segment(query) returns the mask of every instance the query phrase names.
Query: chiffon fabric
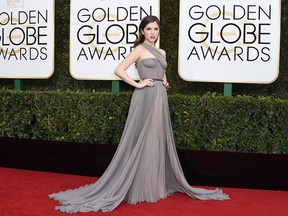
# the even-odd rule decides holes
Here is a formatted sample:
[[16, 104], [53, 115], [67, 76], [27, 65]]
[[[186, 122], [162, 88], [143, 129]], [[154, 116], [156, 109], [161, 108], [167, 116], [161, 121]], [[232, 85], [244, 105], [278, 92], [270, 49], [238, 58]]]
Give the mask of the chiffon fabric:
[[157, 49], [145, 43], [139, 44], [153, 54], [154, 58], [148, 58], [136, 63], [137, 70], [141, 79], [150, 78], [154, 79], [154, 86], [135, 90], [132, 97], [129, 112], [121, 140], [114, 156], [110, 164], [104, 173], [95, 183], [83, 186], [79, 188], [63, 191], [49, 195], [49, 197], [58, 201], [62, 205], [54, 207], [57, 210], [68, 213], [85, 212], [94, 212], [98, 211], [109, 212], [113, 210], [123, 201], [133, 204], [141, 202], [155, 202], [168, 196], [176, 192], [181, 192], [186, 194], [190, 197], [202, 200], [226, 200], [230, 199], [228, 195], [224, 193], [220, 189], [210, 190], [191, 187], [187, 182], [184, 176], [177, 154], [174, 141], [169, 112], [166, 89], [163, 85], [162, 81], [167, 65], [165, 58]]

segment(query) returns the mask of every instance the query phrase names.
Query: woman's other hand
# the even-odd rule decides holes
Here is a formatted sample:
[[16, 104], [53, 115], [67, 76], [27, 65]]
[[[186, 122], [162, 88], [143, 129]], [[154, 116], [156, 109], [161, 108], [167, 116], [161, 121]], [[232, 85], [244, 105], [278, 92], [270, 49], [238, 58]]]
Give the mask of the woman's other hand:
[[163, 86], [167, 89], [170, 87], [169, 84], [165, 78], [163, 81]]

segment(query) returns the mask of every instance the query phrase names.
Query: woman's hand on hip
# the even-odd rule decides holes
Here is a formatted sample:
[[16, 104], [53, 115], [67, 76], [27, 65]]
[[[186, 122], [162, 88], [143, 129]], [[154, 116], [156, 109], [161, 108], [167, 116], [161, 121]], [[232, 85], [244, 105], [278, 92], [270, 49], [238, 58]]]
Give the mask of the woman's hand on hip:
[[145, 80], [140, 80], [138, 83], [137, 89], [138, 88], [140, 89], [145, 87], [147, 86], [150, 87], [154, 87], [155, 84], [154, 83], [153, 79], [143, 79]]

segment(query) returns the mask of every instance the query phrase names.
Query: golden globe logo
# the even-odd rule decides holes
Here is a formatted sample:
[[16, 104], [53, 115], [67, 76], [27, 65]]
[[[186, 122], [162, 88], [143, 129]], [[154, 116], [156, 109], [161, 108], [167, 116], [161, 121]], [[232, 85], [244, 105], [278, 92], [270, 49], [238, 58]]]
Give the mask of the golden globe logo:
[[[129, 0], [125, 1], [111, 0], [71, 0], [70, 31], [70, 72], [73, 78], [83, 80], [115, 80], [120, 78], [115, 76], [114, 72], [117, 66], [132, 50], [134, 42], [138, 36], [138, 26], [143, 18], [148, 15], [154, 15], [159, 16], [159, 1], [151, 0], [141, 1], [143, 0]], [[136, 79], [139, 77], [134, 67], [129, 67], [127, 72], [131, 77]]]
[[[132, 45], [137, 38], [138, 26], [131, 21], [136, 20], [138, 21], [138, 17], [133, 18], [127, 8], [121, 7], [117, 7], [115, 13], [111, 13], [109, 9], [106, 11], [102, 8], [96, 8], [90, 12], [86, 7], [78, 11], [77, 17], [78, 21], [84, 24], [77, 30], [77, 36], [78, 42], [84, 45], [89, 45], [86, 49], [82, 47], [76, 60], [83, 58], [87, 60], [100, 59], [104, 59], [111, 58], [119, 60], [125, 58], [125, 55], [131, 51], [132, 47], [128, 48], [123, 45], [128, 44]], [[145, 16], [151, 14], [151, 8], [148, 12], [141, 8], [136, 8], [140, 10], [139, 12], [140, 18], [145, 15]]]
[[0, 1], [0, 60], [0, 78], [38, 78], [36, 79], [48, 78], [53, 74], [54, 66], [54, 0], [43, 0], [39, 1], [29, 0], [12, 0], [6, 1]]
[[278, 75], [279, 59], [280, 33], [280, 0], [269, 0], [265, 1], [255, 0], [241, 0], [241, 4], [236, 0], [219, 0], [216, 5], [213, 0], [202, 1], [198, 0], [191, 1], [187, 0], [182, 0], [180, 4], [179, 47], [179, 59], [178, 70], [180, 77], [187, 81], [216, 82], [265, 83], [269, 83], [274, 82]]
[[[15, 13], [11, 12], [9, 13], [4, 11], [0, 13], [0, 57], [3, 60], [9, 60], [13, 59], [18, 60], [33, 60], [37, 59], [46, 60], [47, 58], [47, 28], [46, 24], [48, 23], [48, 10], [42, 11], [31, 10], [29, 11], [19, 11]], [[38, 45], [38, 48], [34, 47]]]
[[[259, 60], [265, 62], [269, 61], [270, 57], [269, 48], [270, 40], [269, 36], [270, 32], [271, 9], [271, 5], [267, 5], [265, 8], [258, 5], [249, 5], [246, 7], [239, 5], [234, 5], [228, 9], [224, 4], [221, 8], [216, 5], [211, 5], [204, 9], [199, 5], [195, 5], [190, 8], [189, 13], [190, 18], [195, 21], [188, 30], [188, 36], [191, 41], [196, 44], [192, 49], [188, 58], [189, 59], [195, 57], [199, 60], [209, 58], [220, 61], [222, 57], [232, 61], [255, 61]], [[256, 20], [261, 20], [261, 23], [255, 23]], [[205, 22], [196, 22], [201, 19]], [[256, 44], [259, 46], [252, 46]], [[260, 47], [259, 45], [264, 45]]]

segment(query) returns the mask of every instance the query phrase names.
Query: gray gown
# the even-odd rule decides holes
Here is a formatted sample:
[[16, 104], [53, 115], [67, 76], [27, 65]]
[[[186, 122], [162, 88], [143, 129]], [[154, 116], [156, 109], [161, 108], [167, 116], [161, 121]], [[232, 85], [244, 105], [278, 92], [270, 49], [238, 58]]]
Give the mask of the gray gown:
[[154, 78], [155, 87], [146, 87], [142, 89], [135, 89], [133, 94], [125, 127], [118, 147], [110, 164], [104, 173], [95, 183], [87, 185], [74, 189], [48, 195], [50, 197], [60, 202], [61, 206], [56, 206], [54, 209], [69, 213], [97, 211], [109, 212], [114, 209], [123, 201], [133, 204], [145, 201], [148, 202], [155, 202], [168, 196], [175, 192], [180, 192], [185, 193], [190, 197], [202, 200], [228, 200], [229, 196], [218, 189], [212, 190], [191, 187], [187, 182], [185, 178], [178, 159], [173, 136], [168, 105], [166, 88], [163, 86], [162, 81], [167, 65], [165, 58], [158, 50], [147, 44], [143, 43], [142, 46], [153, 54], [155, 58], [147, 58], [137, 63], [136, 65], [140, 78]]

